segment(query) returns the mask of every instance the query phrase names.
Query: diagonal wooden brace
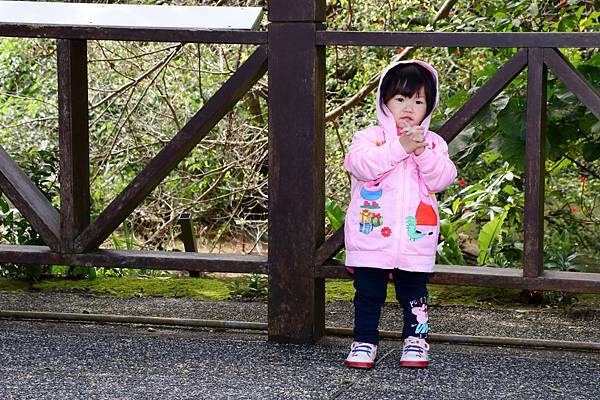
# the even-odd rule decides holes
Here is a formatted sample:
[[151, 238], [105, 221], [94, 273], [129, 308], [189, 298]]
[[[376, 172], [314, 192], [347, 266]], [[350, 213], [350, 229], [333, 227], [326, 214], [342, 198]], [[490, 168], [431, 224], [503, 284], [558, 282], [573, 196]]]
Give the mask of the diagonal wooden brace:
[[477, 113], [490, 103], [527, 65], [527, 49], [522, 49], [497, 71], [466, 103], [440, 128], [438, 133], [448, 142], [452, 141], [475, 117]]
[[328, 239], [317, 249], [316, 254], [316, 259], [315, 266], [321, 266], [330, 259], [338, 253], [344, 246], [344, 226], [342, 226]]
[[119, 225], [156, 187], [218, 122], [257, 81], [263, 76], [267, 69], [267, 51], [265, 46], [260, 46], [248, 59], [225, 83], [201, 109], [181, 130], [107, 207], [77, 238], [75, 242], [75, 251], [83, 252], [98, 247]]
[[554, 73], [569, 89], [572, 93], [576, 95], [585, 106], [600, 120], [600, 92], [587, 81], [563, 55], [558, 49], [548, 48], [544, 50], [544, 62]]
[[0, 189], [29, 222], [34, 229], [40, 236], [44, 243], [54, 251], [59, 251], [60, 223], [60, 217], [59, 213], [45, 196], [23, 172], [1, 146], [0, 148]]

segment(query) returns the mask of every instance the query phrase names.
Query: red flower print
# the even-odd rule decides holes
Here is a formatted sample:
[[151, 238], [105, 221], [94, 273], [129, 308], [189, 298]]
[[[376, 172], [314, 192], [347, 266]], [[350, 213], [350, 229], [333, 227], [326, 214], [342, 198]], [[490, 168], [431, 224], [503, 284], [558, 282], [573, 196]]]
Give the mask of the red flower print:
[[466, 185], [466, 181], [462, 178], [458, 181], [458, 184], [462, 187], [464, 187]]
[[583, 175], [579, 177], [579, 181], [582, 183], [586, 182], [587, 179], [586, 176]]
[[573, 212], [577, 212], [577, 208], [576, 207], [572, 207], [571, 210]]
[[458, 56], [460, 56], [462, 53], [460, 49], [461, 48], [458, 48], [452, 53]]
[[381, 231], [381, 235], [384, 237], [388, 237], [390, 236], [392, 232], [390, 228], [388, 227], [383, 227]]
[[398, 47], [397, 49], [397, 53], [399, 54], [403, 52], [404, 51], [404, 47]]

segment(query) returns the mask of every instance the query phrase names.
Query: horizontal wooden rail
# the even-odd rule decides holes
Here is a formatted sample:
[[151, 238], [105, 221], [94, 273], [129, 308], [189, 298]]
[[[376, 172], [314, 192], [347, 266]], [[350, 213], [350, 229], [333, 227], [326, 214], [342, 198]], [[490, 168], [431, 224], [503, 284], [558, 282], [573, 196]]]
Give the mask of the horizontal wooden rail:
[[[523, 277], [521, 269], [447, 265], [436, 265], [436, 271], [433, 275], [430, 284], [443, 284], [477, 286], [537, 290], [562, 291], [581, 293], [600, 293], [600, 273], [589, 273], [554, 271], [544, 271], [540, 277]], [[348, 278], [344, 265], [333, 265], [329, 264], [317, 269], [317, 276], [325, 278]]]
[[100, 40], [133, 41], [174, 42], [228, 44], [267, 44], [267, 32], [239, 30], [218, 30], [168, 29], [145, 29], [127, 28], [85, 27], [41, 26], [0, 24], [0, 36], [11, 37], [47, 38], [70, 39]]
[[316, 35], [316, 45], [366, 46], [409, 46], [432, 47], [476, 47], [509, 48], [535, 47], [542, 48], [600, 48], [600, 33], [538, 33], [530, 32], [520, 33], [498, 32], [486, 32], [482, 33], [466, 32], [451, 33], [445, 32], [364, 32], [342, 31], [318, 31]]
[[267, 274], [267, 256], [228, 254], [215, 254], [157, 251], [145, 251], [97, 250], [82, 254], [62, 254], [51, 251], [47, 246], [32, 246], [0, 245], [0, 262], [7, 262], [23, 264], [34, 264], [107, 267], [116, 268], [137, 268], [167, 270], [180, 270], [208, 272], [255, 273]]

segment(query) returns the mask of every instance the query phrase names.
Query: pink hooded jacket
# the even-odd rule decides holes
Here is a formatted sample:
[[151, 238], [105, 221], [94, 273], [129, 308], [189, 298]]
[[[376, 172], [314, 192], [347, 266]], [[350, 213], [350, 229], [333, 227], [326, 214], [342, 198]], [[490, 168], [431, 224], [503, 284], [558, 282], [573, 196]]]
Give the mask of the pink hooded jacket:
[[[369, 127], [356, 133], [344, 163], [345, 169], [352, 174], [351, 185], [351, 199], [345, 218], [346, 267], [373, 267], [385, 269], [399, 268], [403, 270], [419, 272], [433, 272], [439, 235], [439, 218], [437, 201], [434, 194], [447, 188], [456, 178], [456, 168], [449, 158], [447, 144], [438, 134], [428, 130], [432, 114], [427, 115], [421, 124], [425, 129], [425, 140], [428, 146], [421, 155], [407, 154], [399, 142], [395, 120], [384, 104], [387, 114], [380, 107], [380, 89], [384, 77], [390, 69], [401, 63], [417, 63], [430, 71], [438, 88], [438, 73], [431, 65], [419, 60], [399, 61], [387, 67], [382, 74], [377, 93], [376, 111], [379, 125]], [[439, 97], [437, 94], [432, 113], [438, 103]]]

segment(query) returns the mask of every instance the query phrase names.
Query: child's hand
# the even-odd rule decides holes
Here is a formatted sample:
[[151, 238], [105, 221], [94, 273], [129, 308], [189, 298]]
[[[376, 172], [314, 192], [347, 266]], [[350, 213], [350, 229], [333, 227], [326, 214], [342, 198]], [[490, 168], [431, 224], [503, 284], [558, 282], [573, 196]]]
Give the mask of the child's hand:
[[408, 124], [401, 128], [401, 136], [399, 137], [399, 141], [407, 153], [413, 152], [417, 155], [420, 155], [424, 150], [427, 145], [424, 138], [424, 128], [420, 126], [409, 126]]

